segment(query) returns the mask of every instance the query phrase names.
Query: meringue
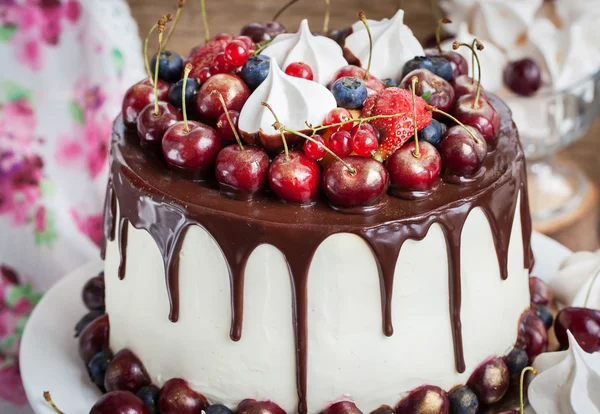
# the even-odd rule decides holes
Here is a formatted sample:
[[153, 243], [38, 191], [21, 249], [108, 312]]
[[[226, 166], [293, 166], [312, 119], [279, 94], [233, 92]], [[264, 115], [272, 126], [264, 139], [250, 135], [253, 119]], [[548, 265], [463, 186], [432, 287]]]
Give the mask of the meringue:
[[[577, 297], [583, 296], [585, 301], [588, 289], [589, 285], [596, 272], [600, 269], [600, 250], [594, 252], [582, 251], [574, 253], [562, 262], [557, 272], [550, 281], [550, 286], [554, 293], [557, 300], [567, 306], [574, 306]], [[600, 302], [600, 294], [595, 299]], [[595, 307], [600, 309], [600, 306]], [[600, 305], [600, 303], [595, 304]]]
[[[381, 79], [388, 79], [400, 80], [402, 76], [402, 70], [405, 63], [416, 56], [425, 56], [424, 51], [420, 43], [413, 34], [412, 30], [403, 23], [404, 11], [399, 9], [392, 19], [384, 19], [380, 21], [367, 20], [373, 39], [373, 56], [371, 68], [371, 74]], [[368, 63], [370, 51], [369, 37], [363, 23], [359, 21], [353, 24], [353, 33], [346, 40], [345, 47], [359, 60], [362, 67], [366, 69]]]
[[561, 352], [545, 353], [537, 357], [533, 365], [539, 372], [530, 384], [528, 389], [529, 403], [537, 413], [550, 414], [568, 414], [573, 413], [600, 414], [600, 353], [589, 354], [582, 350], [570, 331], [567, 331], [569, 342], [569, 350]]
[[563, 25], [568, 25], [586, 16], [593, 16], [597, 19], [600, 18], [600, 3], [596, 0], [555, 0], [555, 10]]
[[298, 32], [293, 34], [281, 34], [276, 37], [271, 44], [260, 53], [275, 60], [280, 67], [285, 70], [289, 64], [297, 62], [303, 62], [311, 67], [315, 81], [323, 85], [329, 84], [332, 80], [337, 70], [349, 63], [346, 60], [343, 56], [342, 48], [332, 39], [322, 36], [314, 36], [311, 32], [306, 18], [301, 23]]
[[279, 136], [279, 134], [273, 127], [275, 120], [270, 111], [260, 104], [265, 101], [273, 108], [282, 124], [289, 128], [300, 131], [308, 129], [305, 122], [315, 125], [320, 125], [331, 110], [337, 107], [336, 100], [333, 95], [328, 89], [316, 82], [287, 75], [280, 69], [276, 61], [272, 59], [268, 77], [263, 82], [252, 94], [246, 102], [239, 115], [238, 127], [243, 136]]

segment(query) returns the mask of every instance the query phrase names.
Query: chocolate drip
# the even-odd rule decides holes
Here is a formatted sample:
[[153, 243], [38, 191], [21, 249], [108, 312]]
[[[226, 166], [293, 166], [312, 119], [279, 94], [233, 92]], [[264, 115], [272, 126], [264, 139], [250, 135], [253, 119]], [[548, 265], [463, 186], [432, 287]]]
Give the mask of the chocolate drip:
[[103, 227], [103, 231], [105, 236], [103, 239], [101, 249], [101, 257], [103, 261], [105, 259], [107, 240], [114, 241], [115, 237], [115, 229], [116, 211], [117, 203], [114, 190], [112, 183], [112, 180], [108, 179], [104, 208]]
[[316, 250], [327, 237], [337, 233], [351, 233], [359, 236], [371, 247], [379, 270], [383, 332], [387, 337], [393, 335], [392, 300], [397, 259], [404, 242], [409, 239], [423, 240], [433, 223], [439, 223], [447, 240], [449, 307], [456, 370], [465, 372], [462, 337], [461, 312], [461, 234], [469, 213], [478, 206], [483, 210], [490, 224], [502, 279], [506, 279], [509, 243], [519, 189], [521, 193], [521, 217], [525, 267], [532, 263], [530, 243], [531, 233], [524, 158], [508, 108], [496, 98], [489, 97], [501, 114], [501, 135], [496, 150], [488, 156], [485, 165], [486, 173], [472, 182], [460, 184], [442, 183], [435, 193], [422, 201], [406, 201], [392, 197], [380, 211], [370, 216], [341, 214], [332, 210], [323, 202], [304, 208], [284, 204], [274, 200], [270, 194], [259, 194], [251, 201], [237, 201], [221, 196], [215, 183], [197, 183], [182, 179], [168, 171], [163, 161], [143, 151], [140, 147], [135, 133], [126, 131], [119, 119], [115, 124], [110, 182], [105, 205], [104, 231], [106, 240], [114, 240], [115, 193], [118, 197], [121, 217], [119, 221], [120, 279], [125, 275], [128, 222], [136, 229], [146, 230], [154, 240], [163, 258], [167, 290], [170, 306], [169, 319], [175, 323], [179, 317], [179, 257], [185, 235], [191, 225], [201, 226], [214, 238], [223, 255], [229, 271], [231, 294], [231, 318], [230, 337], [234, 342], [241, 339], [243, 328], [245, 269], [249, 256], [260, 244], [270, 244], [281, 251], [289, 267], [293, 302], [292, 320], [296, 341], [298, 413], [307, 413], [308, 296], [307, 291], [309, 268]]

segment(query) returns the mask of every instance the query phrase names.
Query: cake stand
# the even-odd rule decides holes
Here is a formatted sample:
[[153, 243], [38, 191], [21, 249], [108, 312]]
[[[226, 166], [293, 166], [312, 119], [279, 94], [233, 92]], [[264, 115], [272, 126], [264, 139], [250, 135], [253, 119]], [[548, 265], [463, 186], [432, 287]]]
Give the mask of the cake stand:
[[[67, 275], [44, 296], [33, 312], [25, 329], [21, 344], [20, 363], [22, 377], [26, 393], [35, 414], [56, 414], [43, 399], [43, 391], [50, 391], [54, 401], [60, 409], [69, 414], [87, 413], [101, 395], [89, 380], [85, 368], [78, 355], [77, 342], [73, 337], [75, 324], [87, 311], [81, 300], [81, 290], [87, 281], [102, 270], [104, 264], [99, 260], [95, 260]], [[551, 239], [538, 233], [533, 233], [532, 245], [536, 259], [535, 275], [548, 281], [558, 268], [562, 260], [571, 253], [568, 249]]]

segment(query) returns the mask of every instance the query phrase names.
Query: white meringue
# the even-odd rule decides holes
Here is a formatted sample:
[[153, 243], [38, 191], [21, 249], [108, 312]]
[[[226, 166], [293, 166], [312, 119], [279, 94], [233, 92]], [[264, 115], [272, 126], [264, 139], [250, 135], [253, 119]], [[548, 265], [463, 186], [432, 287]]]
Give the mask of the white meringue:
[[[591, 280], [600, 267], [600, 250], [594, 252], [582, 251], [574, 253], [563, 262], [556, 273], [550, 281], [550, 286], [554, 293], [556, 299], [564, 305], [569, 306], [583, 306], [583, 302], [587, 293]], [[600, 287], [599, 285], [598, 294], [595, 298], [597, 307], [600, 310]], [[576, 298], [583, 296], [583, 300], [580, 304], [576, 305]], [[591, 303], [594, 295], [590, 295], [590, 301]], [[600, 285], [600, 279], [597, 283]]]
[[[416, 56], [424, 56], [424, 50], [410, 28], [403, 23], [404, 11], [399, 9], [392, 19], [384, 19], [380, 21], [368, 20], [369, 27], [373, 38], [373, 56], [371, 68], [371, 73], [378, 78], [400, 80], [402, 75], [402, 69], [405, 63]], [[353, 33], [347, 37], [345, 46], [355, 57], [359, 59], [363, 68], [367, 68], [370, 50], [369, 37], [363, 23], [359, 21], [353, 24]]]
[[578, 20], [583, 17], [590, 16], [596, 17], [596, 22], [600, 16], [600, 2], [597, 0], [555, 0], [554, 3], [556, 12], [560, 19], [563, 25], [568, 25]]
[[337, 107], [335, 98], [328, 89], [316, 82], [287, 75], [281, 70], [275, 60], [271, 60], [271, 65], [268, 77], [263, 82], [252, 94], [246, 102], [239, 115], [238, 127], [241, 133], [247, 135], [257, 135], [274, 136], [279, 135], [273, 128], [274, 118], [270, 111], [260, 104], [266, 101], [275, 111], [281, 123], [294, 130], [307, 130], [305, 122], [315, 125], [320, 125], [331, 110]]
[[315, 81], [323, 85], [329, 84], [332, 80], [336, 72], [342, 67], [348, 64], [346, 60], [343, 56], [342, 48], [332, 39], [322, 36], [314, 36], [311, 32], [307, 21], [305, 18], [301, 23], [298, 32], [291, 34], [281, 34], [276, 37], [271, 44], [264, 49], [261, 54], [268, 56], [275, 60], [284, 71], [290, 63], [303, 62], [311, 67]]
[[531, 382], [528, 389], [529, 403], [538, 414], [569, 414], [573, 413], [600, 414], [600, 353], [589, 354], [582, 350], [572, 334], [568, 330], [569, 344], [569, 350], [561, 352], [545, 353], [537, 357], [533, 366], [540, 372]]

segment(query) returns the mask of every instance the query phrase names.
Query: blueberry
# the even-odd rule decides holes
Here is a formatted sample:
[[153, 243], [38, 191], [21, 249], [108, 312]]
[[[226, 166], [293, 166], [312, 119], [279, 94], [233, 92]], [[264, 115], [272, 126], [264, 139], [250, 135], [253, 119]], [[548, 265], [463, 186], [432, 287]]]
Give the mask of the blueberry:
[[447, 81], [451, 82], [454, 78], [454, 72], [451, 65], [449, 61], [443, 57], [439, 56], [430, 56], [429, 58], [433, 66], [433, 71], [436, 75], [441, 77]]
[[514, 347], [509, 354], [504, 357], [505, 362], [507, 366], [511, 377], [516, 376], [521, 374], [522, 370], [528, 366], [529, 362], [529, 358], [527, 353], [525, 349]]
[[443, 123], [433, 119], [431, 123], [425, 128], [418, 133], [419, 139], [426, 141], [435, 146], [437, 146], [441, 140], [447, 129], [447, 126]]
[[393, 87], [398, 87], [399, 84], [396, 80], [392, 79], [387, 78], [389, 79], [384, 79], [382, 80], [386, 87], [386, 88]]
[[554, 321], [554, 317], [552, 313], [548, 307], [540, 305], [534, 305], [535, 313], [543, 322], [547, 329], [548, 329], [552, 326]]
[[141, 388], [136, 392], [136, 396], [142, 400], [148, 409], [150, 414], [158, 414], [159, 412], [158, 404], [159, 396], [159, 388], [153, 385], [148, 385], [150, 386], [145, 386]]
[[270, 58], [264, 55], [252, 56], [241, 70], [241, 77], [248, 86], [253, 90], [257, 88], [268, 76], [270, 69]]
[[[184, 64], [182, 57], [177, 53], [169, 51], [162, 51], [159, 66], [159, 78], [172, 83], [180, 79], [182, 75]], [[151, 72], [154, 76], [157, 55], [156, 54], [152, 57], [150, 65]]]
[[478, 412], [479, 404], [478, 398], [472, 390], [466, 386], [459, 386], [450, 391], [448, 395], [450, 403], [450, 412], [453, 414], [475, 414]]
[[234, 412], [224, 405], [219, 404], [215, 404], [208, 407], [204, 409], [205, 414], [234, 414], [232, 413]]
[[100, 390], [104, 392], [104, 380], [106, 371], [109, 364], [113, 356], [111, 352], [107, 350], [103, 350], [92, 357], [87, 366], [89, 377], [92, 382], [97, 385]]
[[[182, 98], [183, 78], [175, 83], [170, 87], [169, 94], [169, 102], [176, 107], [182, 109]], [[194, 79], [188, 79], [186, 85], [186, 103], [188, 108], [193, 107], [193, 103], [195, 102], [196, 95], [200, 87], [200, 83]]]
[[75, 327], [75, 338], [79, 337], [81, 333], [91, 322], [104, 314], [104, 311], [100, 310], [92, 310], [83, 316], [77, 323]]
[[356, 109], [361, 107], [366, 99], [368, 94], [367, 89], [363, 81], [354, 77], [342, 77], [334, 82], [331, 88], [331, 90], [337, 102], [338, 107], [349, 109]]
[[408, 61], [404, 64], [403, 68], [402, 79], [409, 73], [414, 70], [419, 69], [426, 69], [434, 73], [434, 66], [432, 62], [429, 57], [416, 56], [416, 57]]

